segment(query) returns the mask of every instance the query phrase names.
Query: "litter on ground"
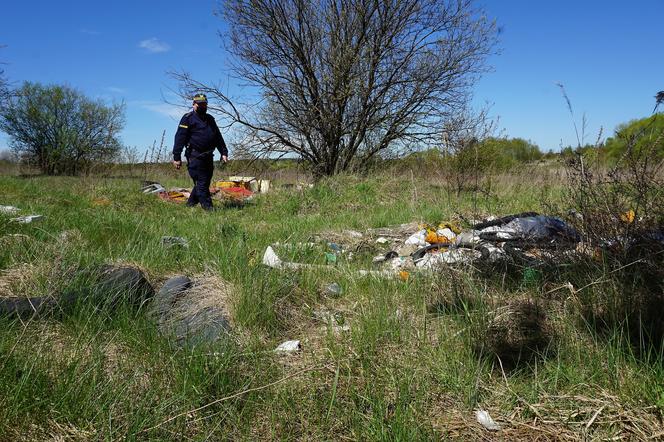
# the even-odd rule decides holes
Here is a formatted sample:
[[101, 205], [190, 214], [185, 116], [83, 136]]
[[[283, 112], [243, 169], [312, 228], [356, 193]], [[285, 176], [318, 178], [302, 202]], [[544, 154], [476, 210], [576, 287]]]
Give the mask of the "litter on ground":
[[[259, 180], [253, 177], [231, 177], [227, 180], [222, 180], [214, 182], [209, 189], [213, 200], [230, 201], [236, 203], [243, 203], [251, 200], [255, 193], [266, 193], [269, 189], [269, 180]], [[158, 182], [144, 181], [140, 191], [145, 194], [157, 194], [161, 200], [178, 203], [186, 203], [190, 195], [190, 189], [186, 188], [173, 188], [167, 189]]]
[[495, 422], [491, 417], [487, 411], [483, 410], [477, 410], [475, 413], [477, 421], [486, 429], [492, 431], [498, 431], [502, 429], [500, 425]]
[[295, 353], [301, 350], [301, 344], [299, 340], [289, 340], [291, 341], [286, 341], [280, 344], [275, 350], [275, 352], [284, 353]]
[[11, 218], [11, 221], [16, 222], [22, 224], [28, 224], [33, 222], [34, 221], [40, 220], [45, 217], [42, 215], [27, 215], [25, 216], [18, 217], [14, 218]]
[[[314, 238], [322, 248], [321, 257], [327, 265], [341, 265], [364, 253], [370, 253], [370, 266], [375, 267], [355, 271], [359, 276], [398, 277], [406, 282], [413, 271], [433, 271], [444, 266], [481, 262], [494, 263], [503, 260], [510, 260], [531, 265], [549, 259], [553, 259], [561, 253], [573, 251], [581, 239], [576, 230], [561, 219], [532, 212], [527, 212], [488, 220], [476, 223], [469, 229], [464, 230], [456, 223], [448, 222], [432, 225], [412, 223], [360, 232], [349, 230], [316, 234]], [[277, 247], [283, 247], [292, 253], [294, 249], [305, 245], [309, 248], [316, 247], [317, 243], [282, 244], [276, 243], [266, 248], [263, 259], [264, 264], [273, 268], [294, 270], [322, 268], [326, 265], [282, 260], [277, 253]]]
[[12, 206], [4, 205], [0, 205], [0, 214], [9, 215], [15, 215], [19, 213], [20, 209], [16, 207]]

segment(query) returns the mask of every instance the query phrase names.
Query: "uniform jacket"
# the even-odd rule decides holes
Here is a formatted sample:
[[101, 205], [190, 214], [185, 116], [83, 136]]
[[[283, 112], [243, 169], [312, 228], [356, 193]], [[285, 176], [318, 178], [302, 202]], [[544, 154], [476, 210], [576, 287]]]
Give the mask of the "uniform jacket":
[[214, 118], [210, 115], [206, 114], [202, 117], [195, 112], [191, 111], [184, 115], [180, 122], [175, 136], [175, 140], [173, 150], [173, 156], [175, 161], [181, 161], [181, 155], [183, 148], [188, 147], [184, 155], [189, 159], [190, 157], [203, 159], [208, 158], [212, 160], [214, 149], [218, 149], [222, 156], [228, 154], [227, 147]]

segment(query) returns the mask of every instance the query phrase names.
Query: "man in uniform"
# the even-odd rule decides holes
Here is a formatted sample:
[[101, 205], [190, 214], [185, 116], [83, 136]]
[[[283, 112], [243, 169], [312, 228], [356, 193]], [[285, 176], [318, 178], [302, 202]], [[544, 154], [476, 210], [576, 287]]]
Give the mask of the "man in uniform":
[[213, 150], [218, 149], [221, 155], [221, 161], [225, 164], [228, 160], [228, 152], [225, 142], [213, 117], [207, 113], [207, 97], [203, 94], [196, 94], [193, 98], [193, 111], [189, 112], [182, 117], [177, 130], [173, 150], [173, 163], [176, 169], [180, 169], [182, 149], [186, 147], [185, 155], [188, 165], [188, 172], [194, 183], [187, 205], [194, 206], [199, 203], [204, 210], [212, 210], [212, 201], [209, 189], [213, 173]]

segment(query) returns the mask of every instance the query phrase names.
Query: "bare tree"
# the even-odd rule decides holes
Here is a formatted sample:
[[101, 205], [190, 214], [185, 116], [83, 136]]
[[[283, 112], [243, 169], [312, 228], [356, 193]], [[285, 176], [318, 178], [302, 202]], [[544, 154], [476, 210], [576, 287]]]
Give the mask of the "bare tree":
[[[4, 69], [0, 66], [0, 102], [7, 98], [8, 98], [10, 89], [9, 85], [9, 81], [6, 76]], [[0, 49], [4, 48], [4, 45], [0, 45]], [[4, 65], [4, 62], [0, 62], [0, 65]]]
[[254, 103], [238, 104], [218, 85], [203, 84], [186, 72], [173, 73], [185, 93], [202, 90], [222, 104], [217, 110], [229, 125], [239, 123], [247, 136], [243, 142], [259, 156], [296, 155], [308, 162], [317, 176], [328, 175], [364, 166], [379, 153], [402, 149], [410, 145], [434, 144], [439, 141], [443, 121], [468, 100], [471, 87], [486, 69], [485, 61], [495, 48], [497, 29], [470, 0], [323, 0], [316, 2], [305, 0], [222, 0], [219, 13], [228, 22], [229, 32], [223, 36], [234, 59], [233, 71], [238, 78], [248, 82], [259, 93]]

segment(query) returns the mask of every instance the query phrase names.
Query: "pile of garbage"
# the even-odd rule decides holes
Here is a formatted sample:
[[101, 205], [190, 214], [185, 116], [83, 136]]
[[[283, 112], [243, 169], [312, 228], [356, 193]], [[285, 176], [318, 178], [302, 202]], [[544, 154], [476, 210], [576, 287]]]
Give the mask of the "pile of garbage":
[[[227, 179], [214, 182], [210, 187], [210, 192], [213, 199], [224, 201], [240, 202], [241, 203], [251, 200], [256, 193], [265, 193], [269, 191], [270, 185], [269, 180], [264, 180], [253, 177], [236, 176], [232, 176]], [[141, 192], [147, 194], [156, 194], [161, 200], [179, 203], [185, 203], [188, 199], [190, 195], [190, 189], [177, 187], [167, 189], [158, 182], [150, 181], [144, 181], [141, 188]]]
[[338, 259], [353, 260], [366, 251], [381, 252], [371, 258], [373, 269], [360, 271], [361, 275], [397, 276], [407, 280], [410, 271], [429, 270], [452, 264], [470, 264], [478, 262], [494, 263], [507, 260], [533, 266], [557, 258], [562, 253], [573, 253], [581, 239], [577, 231], [561, 219], [532, 212], [527, 212], [498, 218], [492, 218], [473, 224], [470, 229], [463, 229], [457, 222], [445, 222], [435, 225], [410, 223], [388, 228], [370, 229], [365, 232], [347, 230], [340, 233], [331, 232], [317, 235], [316, 242], [293, 244], [274, 244], [266, 248], [263, 259], [264, 264], [273, 268], [293, 270], [320, 267], [316, 265], [283, 260], [277, 253], [278, 249], [310, 248], [320, 244], [327, 245], [324, 255], [326, 264], [336, 264]]

